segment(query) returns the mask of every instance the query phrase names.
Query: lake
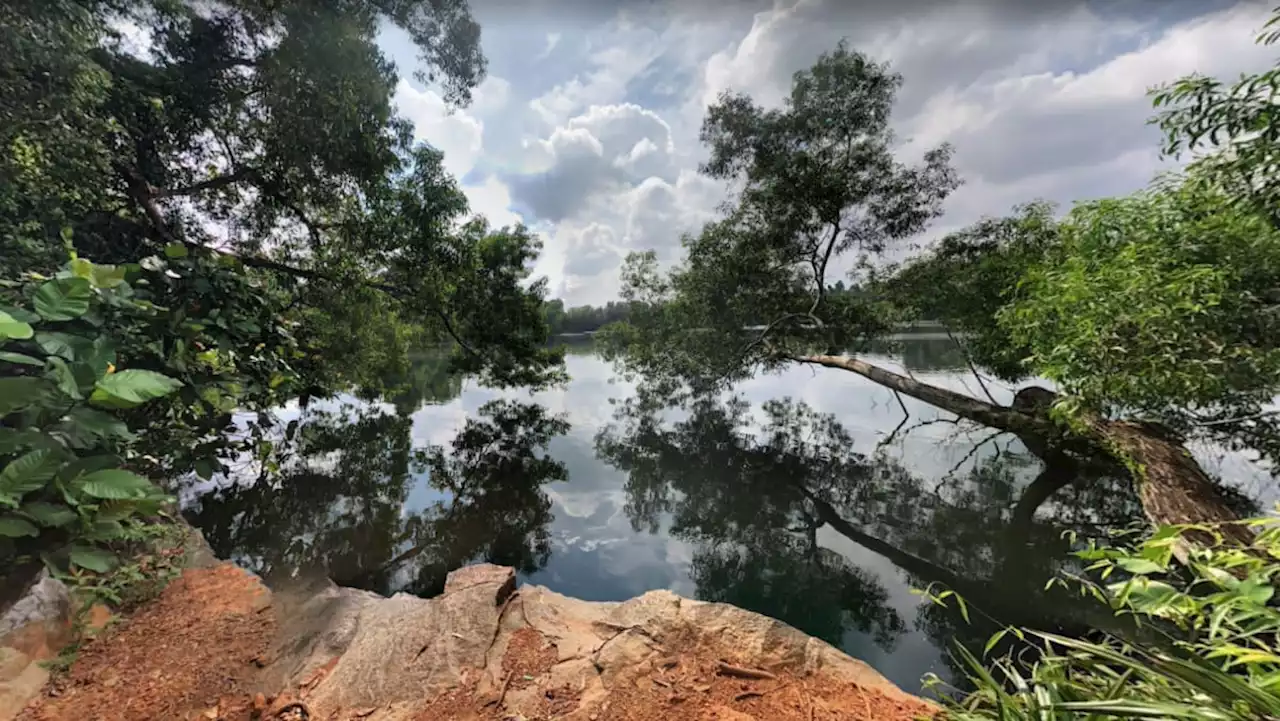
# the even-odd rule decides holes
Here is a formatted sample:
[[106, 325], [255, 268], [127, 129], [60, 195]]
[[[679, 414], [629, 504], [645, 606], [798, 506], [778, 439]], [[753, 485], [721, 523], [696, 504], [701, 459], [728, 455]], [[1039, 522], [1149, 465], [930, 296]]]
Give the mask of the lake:
[[[841, 647], [907, 690], [919, 690], [923, 673], [957, 678], [947, 650], [955, 639], [979, 649], [993, 630], [1007, 622], [1078, 632], [1109, 622], [1070, 596], [1043, 588], [1051, 574], [1069, 565], [1067, 532], [1094, 536], [1139, 522], [1138, 502], [1125, 478], [1080, 478], [1075, 469], [1046, 469], [1013, 438], [943, 422], [929, 406], [902, 398], [849, 372], [799, 367], [739, 384], [736, 403], [721, 401], [690, 409], [628, 406], [634, 389], [581, 338], [569, 345], [567, 385], [538, 393], [491, 390], [444, 375], [439, 359], [418, 362], [397, 397], [371, 400], [344, 398], [279, 409], [283, 428], [270, 454], [239, 459], [228, 475], [190, 482], [181, 495], [188, 518], [204, 532], [215, 552], [263, 575], [268, 580], [311, 571], [382, 593], [438, 594], [448, 570], [482, 559], [517, 567], [520, 580], [588, 600], [623, 600], [653, 589], [670, 589], [687, 597], [728, 602], [773, 616]], [[939, 385], [1008, 402], [1014, 390], [989, 381], [984, 392], [945, 333], [913, 333], [899, 337], [871, 360]], [[1197, 448], [1206, 467], [1253, 497], [1266, 497], [1271, 480], [1237, 455]], [[955, 588], [969, 603], [940, 607], [912, 590]]]

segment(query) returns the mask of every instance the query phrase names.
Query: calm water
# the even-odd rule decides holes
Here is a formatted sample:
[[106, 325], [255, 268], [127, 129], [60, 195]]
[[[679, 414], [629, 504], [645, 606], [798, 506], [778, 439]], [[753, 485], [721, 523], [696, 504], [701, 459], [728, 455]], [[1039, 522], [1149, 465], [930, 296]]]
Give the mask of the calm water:
[[[937, 421], [932, 408], [904, 398], [908, 419], [893, 394], [847, 372], [799, 368], [740, 384], [738, 399], [682, 410], [629, 408], [632, 388], [586, 345], [577, 344], [567, 358], [570, 384], [544, 393], [500, 392], [441, 376], [439, 363], [422, 362], [397, 398], [375, 403], [346, 398], [278, 411], [289, 427], [268, 458], [242, 459], [228, 477], [193, 483], [184, 497], [190, 517], [221, 556], [237, 560], [269, 578], [317, 568], [346, 585], [433, 595], [450, 569], [480, 559], [517, 566], [522, 580], [588, 600], [619, 600], [662, 587], [690, 597], [729, 602], [777, 617], [843, 648], [907, 689], [917, 689], [925, 672], [953, 677], [946, 650], [954, 639], [980, 646], [999, 621], [1075, 630], [1101, 621], [1074, 601], [1043, 592], [1044, 582], [1066, 555], [1065, 530], [1094, 533], [1134, 522], [1138, 505], [1124, 479], [1081, 479], [1041, 501], [1035, 489], [1049, 487], [1070, 469], [1045, 469], [1014, 440]], [[982, 394], [946, 335], [913, 334], [876, 359], [931, 383]], [[1238, 458], [1199, 449], [1207, 465], [1254, 494], [1268, 482]], [[955, 588], [969, 599], [970, 621], [911, 592], [934, 582]], [[1012, 390], [989, 384], [995, 399], [1007, 403]]]

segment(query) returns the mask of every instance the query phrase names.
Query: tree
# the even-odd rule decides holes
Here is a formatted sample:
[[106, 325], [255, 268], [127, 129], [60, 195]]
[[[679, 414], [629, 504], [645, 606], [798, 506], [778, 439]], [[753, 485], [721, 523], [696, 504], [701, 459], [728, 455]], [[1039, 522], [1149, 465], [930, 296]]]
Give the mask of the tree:
[[[765, 112], [741, 96], [725, 96], [708, 111], [702, 132], [712, 154], [703, 171], [742, 187], [724, 217], [683, 242], [688, 256], [673, 272], [659, 274], [653, 255], [632, 255], [623, 271], [624, 299], [644, 301], [644, 310], [608, 335], [608, 353], [624, 371], [642, 376], [657, 395], [712, 393], [755, 372], [801, 363], [848, 371], [978, 424], [1014, 434], [1053, 465], [1057, 456], [1134, 473], [1148, 518], [1156, 523], [1228, 523], [1236, 518], [1230, 503], [1183, 447], [1179, 431], [1142, 412], [1153, 405], [1252, 408], [1276, 390], [1267, 327], [1268, 291], [1273, 288], [1274, 244], [1254, 209], [1229, 202], [1222, 184], [1198, 182], [1209, 171], [1192, 169], [1186, 182], [1167, 182], [1149, 194], [1082, 206], [1060, 222], [1043, 203], [1024, 206], [1011, 218], [988, 220], [942, 241], [934, 251], [893, 271], [866, 274], [880, 293], [832, 295], [824, 292], [830, 260], [855, 251], [875, 252], [922, 229], [955, 184], [944, 148], [929, 152], [922, 168], [899, 168], [888, 153], [885, 124], [897, 77], [842, 46], [796, 77], [785, 109]], [[939, 318], [974, 336], [966, 345], [975, 376], [980, 365], [1008, 380], [1044, 374], [1062, 384], [1065, 396], [1037, 387], [1023, 388], [1010, 406], [920, 382], [856, 357], [897, 320]], [[1115, 353], [1118, 338], [1128, 342], [1133, 311], [1147, 312], [1148, 339]], [[1206, 371], [1212, 379], [1195, 381], [1200, 394], [1186, 392], [1188, 380]], [[1223, 531], [1245, 543], [1252, 534], [1232, 525]], [[748, 328], [753, 317], [772, 318], [761, 332]], [[1216, 321], [1229, 324], [1220, 333], [1203, 335]], [[1134, 408], [1136, 395], [1145, 393], [1147, 404]], [[1179, 366], [1190, 357], [1200, 365]]]
[[[528, 277], [539, 243], [525, 227], [495, 228], [470, 214], [464, 197], [435, 148], [413, 142], [410, 123], [395, 113], [392, 98], [400, 75], [374, 42], [382, 22], [405, 29], [421, 53], [423, 79], [436, 82], [450, 103], [464, 104], [485, 72], [478, 27], [463, 0], [356, 0], [204, 3], [167, 0], [139, 2], [13, 2], [1, 9], [0, 38], [8, 51], [0, 62], [0, 252], [9, 278], [49, 276], [74, 252], [80, 257], [122, 267], [147, 302], [166, 311], [121, 341], [121, 364], [171, 375], [185, 385], [166, 402], [148, 405], [130, 418], [158, 462], [150, 475], [171, 477], [193, 469], [207, 476], [243, 449], [225, 447], [232, 409], [262, 411], [292, 397], [323, 396], [404, 374], [410, 350], [446, 341], [452, 348], [451, 368], [498, 385], [548, 384], [563, 377], [559, 352], [548, 348], [541, 307], [546, 285]], [[250, 428], [261, 443], [266, 416]]]
[[[659, 273], [653, 254], [631, 254], [623, 270], [623, 299], [640, 305], [629, 322], [611, 334], [610, 353], [627, 370], [644, 373], [658, 383], [678, 379], [698, 392], [750, 375], [757, 366], [777, 369], [805, 349], [846, 345], [864, 333], [887, 326], [851, 294], [829, 295], [827, 289], [833, 261], [849, 255], [872, 253], [908, 239], [939, 213], [942, 200], [959, 184], [949, 164], [950, 148], [943, 146], [927, 152], [921, 166], [907, 167], [893, 158], [888, 120], [900, 76], [842, 45], [796, 77], [784, 109], [765, 110], [743, 95], [725, 94], [709, 109], [700, 135], [712, 154], [700, 170], [710, 176], [740, 186], [738, 197], [722, 219], [683, 239], [686, 261], [667, 276]], [[744, 329], [761, 321], [768, 324], [763, 332]]]

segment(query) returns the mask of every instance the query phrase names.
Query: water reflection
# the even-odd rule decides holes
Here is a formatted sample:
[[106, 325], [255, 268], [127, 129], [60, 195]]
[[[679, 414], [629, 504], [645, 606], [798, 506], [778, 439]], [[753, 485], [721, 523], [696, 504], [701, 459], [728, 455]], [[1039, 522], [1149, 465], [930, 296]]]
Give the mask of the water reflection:
[[[1141, 521], [1131, 483], [1112, 478], [1085, 478], [1069, 465], [1046, 466], [1010, 438], [982, 444], [945, 422], [920, 427], [877, 450], [904, 416], [894, 395], [849, 373], [798, 368], [744, 382], [737, 396], [681, 410], [629, 404], [635, 389], [592, 351], [589, 339], [575, 339], [567, 358], [570, 384], [536, 393], [479, 388], [448, 376], [431, 355], [423, 355], [401, 376], [353, 397], [279, 410], [289, 428], [263, 457], [248, 458], [228, 477], [196, 490], [187, 510], [218, 552], [268, 576], [310, 569], [377, 592], [437, 593], [449, 569], [480, 559], [516, 566], [521, 580], [589, 600], [621, 600], [658, 587], [709, 600], [727, 601], [782, 619], [867, 661], [903, 688], [915, 689], [927, 670], [949, 676], [945, 649], [956, 638], [981, 647], [994, 625], [989, 618], [1072, 630], [1110, 622], [1043, 590], [1044, 581], [1066, 557], [1062, 531], [1096, 532]], [[905, 368], [938, 385], [963, 391], [969, 372], [953, 341], [941, 333], [896, 338], [876, 361]], [[933, 582], [944, 583], [970, 598], [972, 624], [910, 592]], [[937, 418], [933, 409], [906, 398], [911, 427]], [[991, 385], [998, 400], [1008, 402], [1012, 390]]]
[[[726, 401], [700, 400], [683, 420], [664, 423], [653, 409], [635, 401], [621, 406], [617, 421], [597, 436], [600, 457], [626, 473], [627, 514], [634, 526], [656, 532], [663, 517], [670, 517], [669, 534], [696, 544], [691, 571], [697, 598], [729, 602], [776, 617], [839, 646], [851, 630], [870, 635], [881, 648], [890, 649], [906, 629], [883, 584], [868, 572], [819, 544], [818, 531], [825, 527], [895, 564], [920, 588], [936, 585], [954, 590], [967, 600], [969, 621], [960, 613], [926, 608], [915, 625], [941, 645], [955, 636], [982, 644], [998, 626], [1014, 622], [1076, 634], [1110, 621], [1076, 597], [1044, 589], [1045, 582], [1068, 558], [1064, 530], [1130, 524], [1141, 507], [1127, 479], [1087, 477], [1068, 463], [1044, 469], [1031, 484], [1021, 488], [1020, 471], [1039, 465], [1025, 453], [1003, 453], [978, 463], [960, 479], [921, 478], [887, 455], [866, 456], [852, 451], [853, 438], [835, 418], [788, 399], [763, 403], [764, 422], [756, 423], [751, 405], [739, 398]], [[1036, 514], [1049, 497], [1069, 483], [1088, 498], [1088, 514], [1060, 512], [1076, 504], [1058, 505], [1059, 512]]]
[[[447, 445], [413, 446], [411, 416], [387, 412], [377, 405], [344, 405], [335, 410], [310, 406], [289, 427], [273, 454], [256, 462], [257, 476], [241, 478], [199, 498], [186, 512], [191, 522], [202, 530], [216, 554], [240, 563], [270, 580], [279, 574], [323, 572], [338, 582], [387, 593], [398, 589], [429, 596], [441, 592], [448, 571], [471, 562], [487, 561], [511, 566], [530, 574], [544, 566], [550, 554], [551, 503], [542, 484], [566, 478], [565, 466], [542, 453], [550, 439], [567, 431], [567, 424], [538, 405], [497, 400], [484, 404]], [[423, 508], [409, 511], [408, 500], [416, 484], [432, 498]]]

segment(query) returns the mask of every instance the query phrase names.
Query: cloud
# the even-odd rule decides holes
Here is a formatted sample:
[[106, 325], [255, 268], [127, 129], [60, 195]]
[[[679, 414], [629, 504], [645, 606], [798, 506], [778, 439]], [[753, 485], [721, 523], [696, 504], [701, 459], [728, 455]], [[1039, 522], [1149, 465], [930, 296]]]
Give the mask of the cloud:
[[672, 141], [669, 126], [656, 114], [632, 103], [591, 107], [554, 129], [548, 138], [537, 141], [531, 145], [533, 156], [539, 159], [543, 169], [539, 172], [507, 176], [515, 199], [539, 218], [558, 223], [577, 214], [599, 194], [621, 193], [638, 182], [651, 177], [673, 177], [677, 171], [672, 162]]
[[491, 65], [509, 82], [479, 96], [463, 115], [443, 116], [434, 97], [413, 97], [429, 127], [424, 136], [459, 157], [448, 162], [480, 179], [487, 208], [529, 221], [547, 240], [538, 268], [567, 303], [601, 303], [616, 297], [621, 259], [631, 250], [653, 249], [668, 263], [680, 257], [679, 236], [714, 218], [727, 189], [695, 172], [705, 153], [697, 134], [707, 105], [723, 90], [745, 92], [764, 105], [775, 106], [784, 100], [793, 75], [840, 41], [890, 64], [906, 79], [895, 104], [894, 128], [901, 142], [900, 156], [908, 162], [936, 143], [951, 142], [964, 186], [953, 195], [930, 237], [1038, 196], [1066, 204], [1074, 200], [1129, 192], [1143, 186], [1161, 167], [1158, 131], [1145, 123], [1151, 112], [1145, 89], [1195, 70], [1223, 77], [1271, 65], [1270, 51], [1250, 42], [1269, 10], [1260, 2], [1119, 0], [1111, 3], [1029, 3], [1001, 0], [954, 4], [907, 0], [850, 4], [837, 0], [749, 0], [715, 5], [657, 0], [650, 4], [587, 5], [573, 0], [546, 0], [538, 13], [511, 14], [478, 4]]
[[399, 113], [414, 122], [414, 140], [428, 143], [444, 153], [444, 167], [454, 176], [460, 178], [468, 174], [475, 165], [482, 151], [483, 123], [465, 111], [451, 110], [444, 101], [441, 95], [430, 89], [420, 90], [403, 78], [396, 89], [395, 100]]

